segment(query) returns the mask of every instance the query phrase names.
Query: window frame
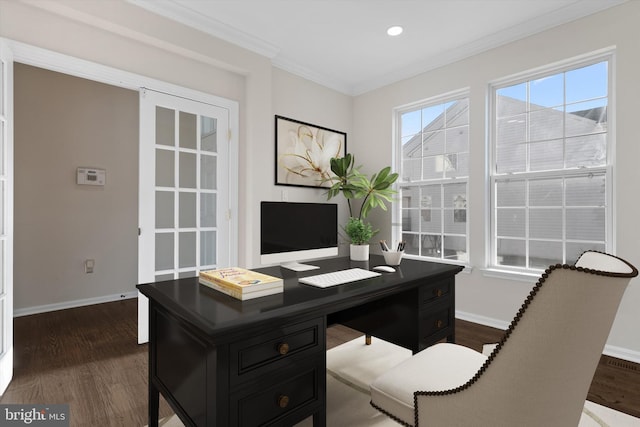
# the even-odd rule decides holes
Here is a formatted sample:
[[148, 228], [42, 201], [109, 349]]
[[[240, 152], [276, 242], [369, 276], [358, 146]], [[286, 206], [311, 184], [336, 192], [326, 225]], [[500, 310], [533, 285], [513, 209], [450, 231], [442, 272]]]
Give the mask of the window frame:
[[[417, 187], [438, 184], [442, 187], [443, 185], [464, 183], [466, 187], [466, 221], [464, 234], [466, 249], [466, 261], [444, 258], [443, 256], [435, 257], [404, 253], [406, 258], [438, 262], [465, 266], [470, 268], [470, 218], [469, 195], [469, 185], [471, 169], [471, 162], [469, 157], [467, 175], [463, 177], [447, 177], [423, 179], [412, 181], [403, 181], [403, 174], [402, 132], [401, 119], [403, 114], [460, 100], [466, 99], [468, 106], [468, 140], [467, 153], [471, 154], [471, 92], [468, 87], [428, 98], [393, 108], [393, 131], [394, 139], [393, 164], [400, 177], [394, 187], [398, 190], [398, 197], [392, 202], [392, 235], [396, 241], [401, 241], [403, 237], [402, 222], [403, 201], [401, 196], [401, 188], [406, 186]], [[445, 235], [444, 230], [445, 223], [442, 217], [440, 235], [442, 239]], [[444, 206], [439, 206], [440, 211], [445, 211]], [[418, 235], [424, 234], [418, 231]], [[420, 132], [425, 129], [421, 127]]]
[[[539, 275], [543, 268], [529, 267], [529, 206], [526, 202], [525, 243], [526, 267], [521, 267], [498, 264], [497, 235], [497, 218], [496, 182], [506, 179], [523, 180], [527, 181], [535, 179], [554, 178], [564, 179], [599, 174], [603, 174], [605, 181], [605, 201], [604, 212], [605, 218], [604, 243], [606, 252], [613, 253], [615, 246], [615, 190], [614, 185], [615, 173], [615, 49], [604, 50], [524, 72], [490, 82], [488, 86], [487, 136], [487, 211], [485, 251], [486, 270], [490, 272], [523, 275]], [[499, 89], [548, 77], [596, 64], [607, 61], [607, 103], [606, 162], [601, 166], [587, 166], [566, 168], [548, 171], [534, 171], [497, 173], [497, 120], [496, 113], [497, 93]], [[565, 230], [566, 206], [564, 202], [565, 193], [563, 187], [563, 203], [561, 208], [563, 213], [563, 230]], [[565, 245], [569, 239], [562, 235], [563, 257], [566, 257]], [[564, 259], [558, 262], [571, 262]], [[567, 105], [565, 98], [563, 106]], [[567, 138], [563, 133], [562, 139]]]

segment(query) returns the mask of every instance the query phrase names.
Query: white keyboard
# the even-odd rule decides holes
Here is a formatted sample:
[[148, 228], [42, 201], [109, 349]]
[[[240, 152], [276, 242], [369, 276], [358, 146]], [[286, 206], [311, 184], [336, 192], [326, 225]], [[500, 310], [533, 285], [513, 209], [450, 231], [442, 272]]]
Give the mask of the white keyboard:
[[299, 282], [305, 284], [323, 288], [334, 286], [379, 276], [382, 274], [380, 273], [359, 268], [352, 268], [350, 269], [342, 270], [321, 274], [299, 278]]

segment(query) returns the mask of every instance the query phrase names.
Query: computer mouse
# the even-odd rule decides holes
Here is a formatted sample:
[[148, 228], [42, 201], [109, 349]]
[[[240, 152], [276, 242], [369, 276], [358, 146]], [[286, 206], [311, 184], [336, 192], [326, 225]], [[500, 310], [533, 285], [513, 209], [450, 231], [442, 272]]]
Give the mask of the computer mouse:
[[392, 267], [384, 265], [380, 265], [382, 266], [377, 266], [373, 267], [373, 270], [378, 271], [391, 273], [397, 271]]

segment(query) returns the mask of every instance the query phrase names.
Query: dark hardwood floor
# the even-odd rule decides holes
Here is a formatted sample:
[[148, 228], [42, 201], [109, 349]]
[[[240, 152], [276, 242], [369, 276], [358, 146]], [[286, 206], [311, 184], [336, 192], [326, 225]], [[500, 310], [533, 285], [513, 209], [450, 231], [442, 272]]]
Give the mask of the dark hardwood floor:
[[[139, 427], [147, 424], [147, 366], [148, 362], [147, 345], [137, 345], [137, 299], [126, 300], [22, 317], [14, 318], [14, 377], [8, 389], [0, 399], [0, 403], [38, 403], [45, 404], [68, 403], [70, 408], [70, 426], [131, 426]], [[165, 402], [161, 401], [161, 417], [173, 413]]]
[[[70, 426], [115, 426], [138, 427], [147, 424], [147, 345], [137, 345], [137, 300], [131, 299], [116, 302], [16, 318], [14, 323], [15, 361], [14, 379], [5, 393], [0, 399], [0, 403], [68, 403], [70, 407]], [[640, 365], [603, 356], [590, 390], [589, 400], [640, 417]], [[468, 322], [456, 320], [457, 342], [480, 351], [483, 344], [498, 341], [503, 331]], [[327, 347], [331, 348], [362, 334], [340, 325], [330, 327], [327, 333]], [[160, 417], [173, 413], [161, 397]]]

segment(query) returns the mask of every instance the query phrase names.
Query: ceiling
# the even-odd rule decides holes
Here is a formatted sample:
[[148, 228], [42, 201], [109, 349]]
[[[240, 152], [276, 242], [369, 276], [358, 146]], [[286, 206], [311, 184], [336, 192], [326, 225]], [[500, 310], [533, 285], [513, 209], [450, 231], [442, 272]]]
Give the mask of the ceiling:
[[[626, 0], [128, 0], [134, 4], [270, 58], [273, 65], [328, 87], [350, 95], [357, 95], [576, 19], [619, 4]], [[405, 31], [397, 37], [387, 36], [386, 29], [392, 25], [402, 25]]]

